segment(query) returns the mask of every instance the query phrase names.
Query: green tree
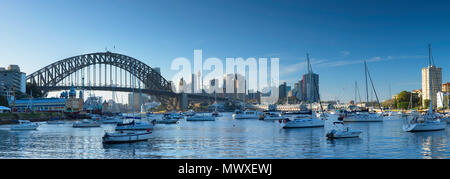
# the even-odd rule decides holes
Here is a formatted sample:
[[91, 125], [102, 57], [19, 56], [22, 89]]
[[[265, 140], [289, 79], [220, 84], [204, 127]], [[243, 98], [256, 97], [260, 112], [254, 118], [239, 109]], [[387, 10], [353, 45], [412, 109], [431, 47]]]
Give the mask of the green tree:
[[424, 108], [428, 108], [430, 104], [430, 100], [429, 99], [425, 99], [424, 102], [425, 106], [424, 104]]
[[27, 83], [26, 86], [26, 92], [29, 96], [32, 92], [32, 96], [35, 98], [39, 98], [44, 96], [44, 95], [41, 90], [38, 89], [37, 85], [31, 83]]

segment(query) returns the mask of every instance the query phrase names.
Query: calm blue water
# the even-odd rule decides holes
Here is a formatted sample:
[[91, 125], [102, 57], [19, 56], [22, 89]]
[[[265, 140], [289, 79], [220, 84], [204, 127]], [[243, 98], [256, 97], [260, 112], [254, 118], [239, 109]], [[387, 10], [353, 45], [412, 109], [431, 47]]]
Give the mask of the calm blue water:
[[359, 158], [445, 158], [450, 158], [450, 143], [448, 139], [450, 130], [414, 133], [407, 133], [402, 131], [402, 120], [395, 118], [386, 118], [384, 122], [366, 123], [347, 123], [350, 127], [364, 130], [360, 138], [342, 139], [331, 141], [325, 138], [325, 131], [332, 127], [333, 117], [327, 122], [325, 128], [282, 129], [278, 122], [269, 122], [257, 120], [233, 120], [229, 113], [215, 121], [191, 122], [181, 121], [177, 124], [168, 125], [160, 124], [155, 127], [152, 139], [147, 142], [142, 142], [130, 144], [117, 144], [103, 145], [101, 138], [106, 130], [112, 130], [115, 125], [104, 125], [100, 128], [73, 128], [71, 123], [60, 125], [48, 125], [44, 123], [35, 131], [9, 131], [9, 125], [0, 126], [0, 158]]

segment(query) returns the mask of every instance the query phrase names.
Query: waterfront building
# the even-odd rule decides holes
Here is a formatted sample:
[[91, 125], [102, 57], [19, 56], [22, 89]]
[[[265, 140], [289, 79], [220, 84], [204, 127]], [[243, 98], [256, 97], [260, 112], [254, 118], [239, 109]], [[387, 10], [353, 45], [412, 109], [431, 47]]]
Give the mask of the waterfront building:
[[[146, 95], [141, 93], [134, 93], [134, 108], [137, 112], [138, 111], [141, 109], [141, 105], [146, 103], [147, 101], [148, 103], [148, 99]], [[128, 95], [128, 105], [132, 111], [133, 105], [133, 94], [131, 93], [129, 94]]]
[[[432, 65], [430, 65], [430, 66], [422, 68], [422, 103], [425, 108], [425, 100], [430, 100], [430, 95], [433, 99], [432, 98], [433, 103], [433, 106], [436, 106], [437, 102], [437, 93], [441, 91], [442, 91], [442, 68], [437, 67]], [[429, 79], [431, 79], [432, 85], [431, 90], [429, 87]]]
[[311, 72], [307, 74], [305, 74], [303, 75], [302, 84], [302, 101], [318, 102], [319, 100], [319, 93], [318, 95], [319, 89], [319, 75], [315, 73]]
[[19, 91], [23, 93], [26, 93], [26, 75], [25, 73], [20, 71], [20, 69], [18, 65], [9, 65], [6, 69], [2, 67], [0, 69], [0, 94], [7, 96], [7, 94], [12, 94], [13, 88], [14, 86], [16, 91]]
[[65, 112], [66, 110], [66, 99], [64, 98], [34, 98], [30, 99], [20, 99], [15, 101], [15, 106], [12, 111], [21, 112], [32, 112], [30, 111], [39, 112]]

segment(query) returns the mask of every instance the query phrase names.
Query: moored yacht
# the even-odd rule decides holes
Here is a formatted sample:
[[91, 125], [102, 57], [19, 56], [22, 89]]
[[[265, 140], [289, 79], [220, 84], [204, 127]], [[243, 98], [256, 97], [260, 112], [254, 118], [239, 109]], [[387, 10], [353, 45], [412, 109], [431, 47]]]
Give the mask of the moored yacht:
[[118, 123], [115, 129], [116, 131], [129, 130], [142, 130], [153, 129], [154, 127], [155, 122], [153, 121], [150, 123], [146, 122], [142, 122], [133, 120], [129, 123]]
[[199, 114], [195, 114], [194, 116], [190, 116], [186, 118], [186, 121], [215, 121], [216, 119], [215, 117], [211, 115]]
[[9, 128], [12, 130], [36, 130], [39, 126], [39, 124], [37, 123], [33, 123], [28, 120], [18, 120], [19, 124], [13, 125]]
[[281, 113], [276, 111], [274, 112], [270, 111], [272, 112], [266, 112], [265, 111], [263, 120], [270, 121], [276, 120], [280, 120], [287, 119], [286, 117], [281, 114]]
[[184, 118], [183, 116], [177, 113], [167, 113], [161, 118], [163, 119], [157, 120], [156, 119], [156, 123], [161, 124], [176, 124], [179, 120]]
[[[407, 132], [428, 131], [440, 130], [444, 130], [446, 127], [446, 122], [441, 120], [440, 116], [436, 113], [433, 112], [433, 98], [430, 98], [429, 106], [429, 110], [426, 114], [422, 115], [416, 113], [409, 116], [406, 120], [403, 126], [403, 130]], [[428, 68], [434, 67], [431, 64], [431, 48], [429, 44], [429, 64]], [[428, 75], [429, 86], [428, 89], [432, 89], [432, 84], [433, 80], [431, 80], [431, 75]]]
[[298, 115], [294, 117], [293, 120], [290, 119], [286, 119], [282, 120], [281, 119], [283, 128], [300, 128], [319, 127], [324, 127], [325, 123], [326, 122], [322, 119], [318, 118], [314, 115]]
[[151, 129], [149, 129], [145, 131], [123, 131], [109, 132], [105, 132], [104, 136], [102, 138], [103, 143], [127, 143], [132, 142], [143, 141], [147, 140], [152, 136], [149, 134], [153, 133], [149, 130]]
[[233, 118], [236, 119], [258, 119], [263, 118], [263, 116], [259, 111], [247, 110], [244, 111], [238, 110], [233, 114]]
[[359, 137], [359, 136], [362, 132], [361, 130], [351, 129], [349, 127], [345, 127], [343, 122], [333, 122], [333, 124], [335, 127], [335, 128], [328, 132], [327, 131], [326, 137], [329, 139], [346, 138], [350, 138]]
[[86, 119], [84, 119], [84, 120], [73, 123], [73, 127], [76, 128], [83, 128], [96, 127], [100, 127], [101, 124], [99, 122]]

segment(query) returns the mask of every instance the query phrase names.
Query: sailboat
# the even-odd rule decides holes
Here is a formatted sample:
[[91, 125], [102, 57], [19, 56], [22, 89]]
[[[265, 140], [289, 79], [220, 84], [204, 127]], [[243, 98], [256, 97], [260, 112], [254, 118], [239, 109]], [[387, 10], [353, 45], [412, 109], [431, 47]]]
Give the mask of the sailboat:
[[[295, 115], [292, 120], [290, 119], [284, 119], [282, 125], [284, 129], [289, 128], [299, 128], [320, 127], [324, 127], [325, 122], [322, 118], [318, 118], [313, 112], [310, 113], [312, 114], [302, 115]], [[311, 85], [315, 85], [312, 80], [312, 69], [309, 58], [309, 54], [307, 54], [307, 63], [309, 78], [309, 84]], [[312, 106], [311, 99], [309, 99], [310, 109], [312, 110]], [[317, 95], [318, 93], [317, 86], [314, 86], [314, 90], [315, 88]], [[319, 104], [320, 102], [320, 94], [319, 96]]]
[[[403, 126], [403, 130], [407, 132], [429, 131], [439, 130], [443, 130], [447, 127], [445, 126], [447, 125], [445, 121], [441, 121], [438, 114], [433, 112], [433, 106], [432, 87], [432, 80], [431, 75], [428, 75], [429, 86], [430, 94], [430, 99], [429, 110], [426, 114], [422, 115], [416, 114], [411, 116], [407, 118]], [[428, 46], [429, 50], [429, 64], [428, 68], [432, 67], [431, 60], [431, 45]]]
[[[383, 115], [375, 113], [372, 113], [367, 109], [359, 111], [354, 111], [350, 113], [346, 113], [343, 117], [343, 121], [346, 122], [382, 122], [383, 120]], [[367, 77], [369, 76], [372, 86], [374, 92], [377, 99], [377, 102], [380, 108], [381, 109], [382, 109], [377, 96], [372, 80], [368, 71], [366, 62], [364, 62], [365, 70], [366, 91], [366, 97], [367, 99], [366, 104], [368, 104], [369, 100], [368, 84]]]
[[[153, 129], [155, 123], [153, 121], [151, 124], [146, 122], [136, 122], [134, 117], [135, 113], [134, 96], [134, 87], [133, 90], [133, 121], [129, 123], [123, 124], [118, 123], [115, 129], [115, 132], [105, 132], [104, 136], [102, 137], [103, 143], [114, 143], [133, 142], [145, 140], [148, 140], [150, 137], [151, 131], [149, 130]], [[135, 86], [135, 78], [133, 81], [133, 85]], [[135, 69], [133, 65], [132, 70], [134, 70]], [[140, 130], [142, 131], [137, 131]]]

